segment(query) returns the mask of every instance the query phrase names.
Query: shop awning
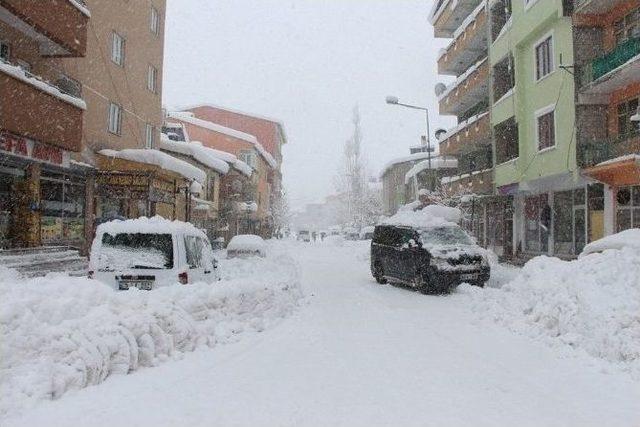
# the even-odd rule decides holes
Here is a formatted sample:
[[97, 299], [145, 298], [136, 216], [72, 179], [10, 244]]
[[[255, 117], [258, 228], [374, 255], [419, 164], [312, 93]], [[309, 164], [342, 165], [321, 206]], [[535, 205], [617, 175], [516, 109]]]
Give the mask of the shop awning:
[[636, 185], [640, 184], [640, 155], [636, 154], [624, 156], [601, 163], [584, 170], [583, 174], [598, 181], [614, 186], [621, 186]]

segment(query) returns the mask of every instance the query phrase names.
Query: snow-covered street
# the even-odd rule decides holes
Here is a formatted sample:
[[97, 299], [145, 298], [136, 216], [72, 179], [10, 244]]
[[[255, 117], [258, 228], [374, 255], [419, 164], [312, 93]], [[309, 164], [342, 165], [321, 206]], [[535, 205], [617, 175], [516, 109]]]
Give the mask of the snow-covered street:
[[555, 347], [514, 332], [478, 312], [478, 304], [471, 304], [473, 292], [463, 289], [449, 296], [427, 296], [405, 289], [375, 283], [369, 271], [367, 242], [324, 243], [308, 244], [288, 242], [274, 244], [290, 252], [299, 261], [304, 299], [291, 316], [264, 331], [243, 334], [238, 341], [185, 353], [183, 357], [125, 375], [112, 375], [101, 384], [69, 392], [56, 401], [45, 401], [20, 415], [1, 421], [3, 426], [125, 425], [130, 426], [244, 426], [345, 425], [496, 426], [505, 425], [534, 426], [640, 426], [640, 383], [630, 372], [569, 347]]

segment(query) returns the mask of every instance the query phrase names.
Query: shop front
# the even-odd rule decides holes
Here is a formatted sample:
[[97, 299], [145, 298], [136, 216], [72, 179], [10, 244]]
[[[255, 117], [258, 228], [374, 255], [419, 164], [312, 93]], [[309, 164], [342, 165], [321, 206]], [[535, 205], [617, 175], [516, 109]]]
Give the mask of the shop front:
[[99, 223], [115, 219], [136, 218], [142, 216], [150, 217], [157, 215], [173, 220], [190, 221], [191, 206], [187, 202], [190, 198], [190, 181], [177, 173], [163, 169], [155, 165], [128, 160], [97, 155], [97, 162], [99, 169], [96, 178], [96, 221]]
[[509, 196], [488, 196], [474, 196], [465, 202], [462, 207], [464, 214], [462, 225], [476, 240], [479, 245], [491, 250], [502, 259], [510, 259], [513, 255], [513, 198]]
[[71, 160], [71, 153], [64, 149], [0, 130], [0, 247], [7, 248], [35, 247], [45, 245], [66, 245], [82, 249], [85, 245], [87, 186], [93, 179], [93, 168]]

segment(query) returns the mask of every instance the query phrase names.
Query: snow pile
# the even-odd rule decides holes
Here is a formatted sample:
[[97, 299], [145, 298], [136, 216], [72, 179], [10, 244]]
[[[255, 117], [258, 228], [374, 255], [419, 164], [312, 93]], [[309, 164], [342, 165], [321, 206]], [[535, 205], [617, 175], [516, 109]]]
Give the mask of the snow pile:
[[345, 242], [344, 238], [342, 236], [338, 235], [330, 235], [325, 238], [324, 241], [327, 245], [340, 247], [344, 246]]
[[222, 281], [211, 284], [202, 283], [185, 286], [172, 286], [150, 291], [133, 290], [118, 292], [94, 280], [56, 275], [26, 280], [5, 269], [0, 271], [0, 341], [2, 345], [2, 356], [0, 360], [0, 417], [21, 411], [44, 399], [57, 399], [68, 391], [100, 383], [113, 374], [128, 374], [142, 367], [150, 367], [171, 359], [179, 358], [184, 353], [236, 340], [241, 333], [262, 331], [288, 315], [296, 308], [301, 297], [297, 264], [285, 251], [275, 251], [271, 257], [221, 262]]
[[412, 203], [405, 208], [400, 209], [396, 214], [388, 218], [384, 219], [381, 223], [385, 225], [407, 226], [417, 228], [429, 228], [443, 226], [451, 226], [456, 224], [460, 221], [462, 214], [460, 210], [456, 208], [439, 205], [429, 205], [420, 210], [412, 210], [416, 207]]
[[516, 332], [543, 340], [555, 346], [567, 346], [581, 350], [597, 358], [616, 363], [640, 376], [640, 251], [628, 247], [621, 250], [613, 250], [594, 254], [569, 262], [542, 256], [529, 261], [516, 276], [499, 288], [490, 287], [483, 290], [465, 285], [457, 289], [471, 298], [473, 308], [480, 316], [502, 324]]

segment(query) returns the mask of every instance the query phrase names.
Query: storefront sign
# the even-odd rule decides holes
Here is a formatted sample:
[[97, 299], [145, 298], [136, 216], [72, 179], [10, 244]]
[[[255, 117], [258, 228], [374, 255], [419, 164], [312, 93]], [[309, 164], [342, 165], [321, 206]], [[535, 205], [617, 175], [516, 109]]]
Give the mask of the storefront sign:
[[0, 153], [8, 154], [44, 163], [67, 168], [70, 166], [70, 153], [60, 148], [23, 137], [14, 135], [7, 132], [0, 132]]

